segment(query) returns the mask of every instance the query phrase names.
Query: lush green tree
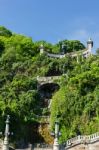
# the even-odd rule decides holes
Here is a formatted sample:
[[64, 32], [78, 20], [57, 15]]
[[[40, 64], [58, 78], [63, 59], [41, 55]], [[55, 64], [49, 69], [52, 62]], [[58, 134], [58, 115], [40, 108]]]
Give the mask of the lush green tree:
[[4, 36], [8, 37], [12, 36], [12, 32], [3, 26], [0, 26], [0, 36]]
[[[69, 138], [75, 136], [79, 134], [90, 134], [97, 131], [99, 129], [97, 125], [98, 123], [99, 112], [97, 111], [99, 106], [98, 102], [98, 98], [99, 90], [98, 92], [99, 76], [99, 70], [97, 66], [98, 65], [99, 65], [98, 59], [94, 60], [94, 58], [92, 58], [86, 61], [88, 62], [86, 63], [90, 62], [90, 64], [88, 64], [88, 69], [85, 69], [84, 73], [83, 71], [83, 67], [87, 64], [85, 63], [83, 63], [81, 68], [80, 68], [80, 72], [77, 71], [79, 71], [78, 67], [80, 67], [79, 64], [77, 64], [71, 72], [72, 73], [73, 72], [72, 76], [70, 76], [68, 82], [65, 82], [66, 79], [62, 80], [67, 84], [63, 84], [63, 85], [59, 91], [53, 96], [53, 99], [51, 109], [51, 120], [52, 126], [53, 126], [55, 119], [55, 118], [57, 115], [61, 117], [59, 117], [60, 123], [60, 127], [62, 131], [63, 132], [61, 133], [66, 132], [64, 136], [64, 133], [60, 139], [61, 143], [62, 142], [66, 140], [66, 138]], [[75, 70], [75, 67], [77, 67], [77, 70]], [[95, 127], [96, 125], [96, 129]]]
[[0, 55], [1, 55], [5, 47], [4, 48], [4, 44], [0, 39]]

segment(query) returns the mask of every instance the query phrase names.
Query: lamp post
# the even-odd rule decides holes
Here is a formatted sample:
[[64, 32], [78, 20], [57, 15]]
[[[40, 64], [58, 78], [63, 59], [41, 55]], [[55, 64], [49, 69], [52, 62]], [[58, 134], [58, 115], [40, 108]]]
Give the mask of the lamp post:
[[10, 120], [9, 122], [10, 117], [11, 116], [7, 115], [6, 124], [5, 130], [5, 134], [3, 135], [5, 135], [3, 145], [3, 150], [9, 150], [9, 134], [10, 134], [9, 130], [9, 126]]
[[59, 122], [57, 120], [55, 123], [55, 133], [54, 134], [55, 138], [54, 139], [53, 150], [59, 150], [59, 146], [58, 139], [60, 134], [59, 131]]

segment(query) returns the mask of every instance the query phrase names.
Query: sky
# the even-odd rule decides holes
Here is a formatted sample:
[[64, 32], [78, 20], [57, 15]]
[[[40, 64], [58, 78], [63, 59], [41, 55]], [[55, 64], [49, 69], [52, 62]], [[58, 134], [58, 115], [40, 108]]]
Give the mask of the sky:
[[94, 52], [99, 46], [99, 15], [99, 0], [0, 0], [0, 25], [4, 26], [9, 29], [14, 33], [23, 34], [30, 37], [35, 41], [42, 40], [46, 40], [47, 42], [56, 43], [60, 40], [68, 39], [69, 40], [79, 40], [86, 45], [86, 41], [91, 37], [94, 43]]

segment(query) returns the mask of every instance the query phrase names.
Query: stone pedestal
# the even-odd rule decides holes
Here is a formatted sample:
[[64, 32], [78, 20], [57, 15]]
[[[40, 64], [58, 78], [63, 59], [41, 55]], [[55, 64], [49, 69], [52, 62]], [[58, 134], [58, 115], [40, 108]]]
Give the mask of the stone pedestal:
[[59, 147], [58, 138], [56, 138], [54, 139], [53, 150], [59, 150]]
[[3, 146], [3, 150], [9, 150], [9, 144], [7, 136], [6, 138], [5, 136]]
[[10, 117], [11, 116], [7, 115], [6, 123], [5, 132], [5, 136], [3, 144], [3, 150], [9, 150], [9, 121]]

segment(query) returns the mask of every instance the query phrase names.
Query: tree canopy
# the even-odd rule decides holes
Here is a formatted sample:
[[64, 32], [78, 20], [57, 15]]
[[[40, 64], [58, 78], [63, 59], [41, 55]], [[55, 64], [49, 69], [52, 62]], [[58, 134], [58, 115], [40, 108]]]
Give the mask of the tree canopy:
[[3, 26], [0, 26], [0, 36], [4, 36], [8, 37], [12, 36], [12, 32]]

